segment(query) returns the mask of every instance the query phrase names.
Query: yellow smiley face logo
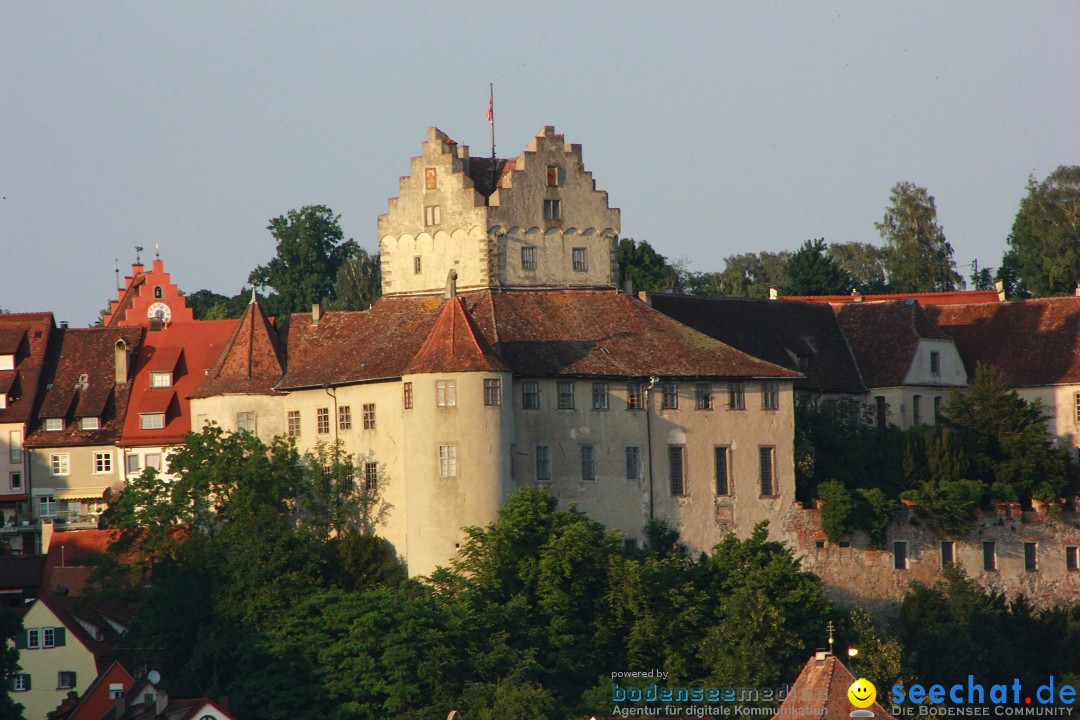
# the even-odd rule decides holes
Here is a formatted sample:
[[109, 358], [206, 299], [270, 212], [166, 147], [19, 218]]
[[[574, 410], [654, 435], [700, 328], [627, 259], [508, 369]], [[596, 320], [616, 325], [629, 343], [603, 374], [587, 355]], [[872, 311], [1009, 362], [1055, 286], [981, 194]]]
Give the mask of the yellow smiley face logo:
[[848, 695], [849, 700], [854, 707], [859, 708], [866, 708], [873, 704], [876, 698], [876, 689], [874, 685], [864, 678], [858, 678], [849, 688]]

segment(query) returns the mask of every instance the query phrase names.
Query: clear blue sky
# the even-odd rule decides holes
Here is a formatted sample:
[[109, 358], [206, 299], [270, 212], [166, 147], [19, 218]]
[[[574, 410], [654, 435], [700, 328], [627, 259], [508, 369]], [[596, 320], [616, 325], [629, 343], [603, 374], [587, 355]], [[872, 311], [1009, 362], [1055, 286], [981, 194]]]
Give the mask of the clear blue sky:
[[74, 325], [88, 325], [115, 292], [114, 257], [128, 270], [137, 244], [160, 250], [179, 287], [235, 294], [251, 269], [275, 254], [267, 219], [307, 204], [327, 204], [341, 214], [346, 235], [375, 250], [375, 224], [432, 124], [480, 154], [488, 153], [487, 84], [494, 81], [498, 154], [516, 156], [543, 125], [551, 124], [584, 149], [585, 164], [622, 213], [622, 236], [648, 240], [662, 253], [697, 270], [721, 270], [725, 256], [748, 251], [794, 249], [806, 239], [880, 242], [876, 230], [893, 184], [904, 179], [929, 188], [958, 262], [997, 266], [1029, 173], [1042, 178], [1060, 164], [1080, 164], [1080, 2], [827, 3], [637, 2], [454, 3], [368, 2], [0, 2], [0, 306], [14, 311], [51, 310]]

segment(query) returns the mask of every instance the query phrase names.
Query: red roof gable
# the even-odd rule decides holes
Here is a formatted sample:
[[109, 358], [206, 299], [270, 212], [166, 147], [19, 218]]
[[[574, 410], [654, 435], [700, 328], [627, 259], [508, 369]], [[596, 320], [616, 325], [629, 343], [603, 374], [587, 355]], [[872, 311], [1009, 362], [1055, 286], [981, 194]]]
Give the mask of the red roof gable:
[[120, 684], [125, 692], [131, 688], [134, 683], [134, 677], [117, 661], [113, 661], [105, 670], [100, 673], [78, 699], [73, 702], [65, 701], [61, 707], [66, 706], [64, 712], [52, 715], [52, 720], [98, 720], [116, 705], [116, 700], [110, 697], [110, 685]]
[[[122, 446], [146, 446], [175, 444], [180, 442], [183, 435], [191, 430], [190, 404], [188, 400], [216, 362], [236, 324], [234, 320], [173, 322], [162, 329], [147, 331], [144, 343], [135, 361], [134, 377], [131, 382], [132, 399], [120, 440]], [[165, 412], [165, 427], [160, 429], [141, 429], [140, 414]], [[168, 372], [171, 368], [173, 385], [169, 388], [152, 387], [151, 373]]]
[[495, 371], [507, 371], [506, 367], [498, 358], [484, 337], [479, 332], [466, 312], [460, 298], [456, 297], [446, 302], [423, 345], [403, 372], [411, 374], [446, 372]]
[[275, 385], [280, 381], [284, 372], [283, 352], [276, 332], [257, 301], [253, 299], [234, 328], [221, 354], [191, 396], [204, 397], [227, 393], [260, 394], [271, 394]]
[[973, 374], [978, 362], [997, 367], [1008, 385], [1015, 387], [1080, 383], [1080, 297], [1054, 297], [980, 305], [958, 305], [927, 309], [927, 314], [946, 332], [953, 337], [969, 373]]
[[134, 325], [150, 327], [150, 307], [157, 303], [166, 305], [169, 310], [170, 322], [193, 322], [194, 318], [192, 310], [187, 306], [186, 301], [176, 285], [172, 283], [170, 274], [164, 271], [163, 261], [155, 259], [148, 273], [140, 262], [132, 265], [132, 275], [126, 277], [125, 287], [118, 291], [118, 299], [112, 302], [103, 322], [107, 326], [130, 326]]
[[0, 314], [0, 331], [18, 338], [19, 344], [13, 348], [9, 346], [10, 352], [2, 352], [15, 355], [15, 370], [3, 371], [4, 392], [8, 394], [7, 407], [0, 410], [0, 423], [26, 423], [30, 421], [36, 406], [40, 399], [40, 377], [46, 358], [47, 347], [55, 328], [52, 313], [20, 313], [16, 314]]
[[929, 306], [974, 303], [998, 303], [1001, 299], [996, 290], [973, 290], [971, 291], [951, 291], [865, 295], [856, 294], [846, 295], [792, 296], [781, 296], [786, 300], [795, 300], [824, 303], [837, 304], [882, 301], [897, 301], [911, 299], [917, 300], [922, 306]]
[[[855, 708], [848, 699], [848, 690], [857, 679], [845, 665], [835, 656], [822, 653], [822, 657], [811, 657], [802, 670], [776, 714], [772, 716], [773, 720], [788, 719], [795, 717], [815, 717], [829, 719], [848, 718]], [[894, 718], [876, 701], [866, 709], [872, 711], [874, 718]], [[884, 697], [886, 688], [878, 688], [879, 697]]]
[[913, 300], [887, 302], [854, 303], [832, 306], [854, 353], [865, 383], [870, 388], [902, 386], [912, 364], [921, 338], [950, 340], [949, 336], [943, 332], [927, 317], [919, 303]]

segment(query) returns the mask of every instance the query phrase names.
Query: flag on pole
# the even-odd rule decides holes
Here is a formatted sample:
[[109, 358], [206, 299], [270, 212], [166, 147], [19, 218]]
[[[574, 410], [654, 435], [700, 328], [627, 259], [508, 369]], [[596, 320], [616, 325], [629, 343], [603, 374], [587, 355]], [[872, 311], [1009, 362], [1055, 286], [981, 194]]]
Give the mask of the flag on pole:
[[489, 106], [487, 110], [487, 119], [489, 123], [493, 125], [493, 97], [489, 99]]

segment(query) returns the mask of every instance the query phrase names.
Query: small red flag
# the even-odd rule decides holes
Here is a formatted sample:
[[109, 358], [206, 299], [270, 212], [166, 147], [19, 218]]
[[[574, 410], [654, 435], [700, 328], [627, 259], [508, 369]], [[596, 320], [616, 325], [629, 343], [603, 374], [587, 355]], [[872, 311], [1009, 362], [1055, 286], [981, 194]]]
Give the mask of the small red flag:
[[489, 100], [489, 106], [487, 110], [487, 119], [489, 124], [493, 124], [493, 98]]

